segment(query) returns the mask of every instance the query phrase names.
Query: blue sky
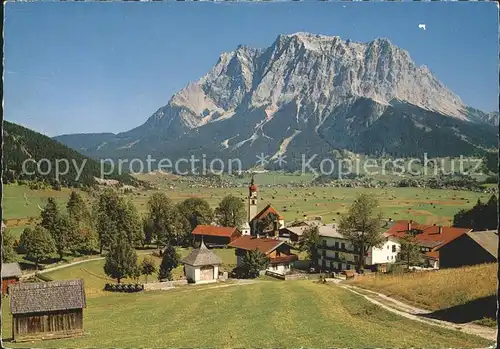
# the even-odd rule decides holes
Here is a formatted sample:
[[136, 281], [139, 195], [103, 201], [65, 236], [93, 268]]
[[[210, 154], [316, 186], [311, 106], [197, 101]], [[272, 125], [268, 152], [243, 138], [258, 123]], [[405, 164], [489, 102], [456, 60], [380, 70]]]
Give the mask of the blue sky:
[[[160, 107], [167, 104], [172, 95], [192, 80], [197, 80], [215, 64], [221, 52], [234, 50], [239, 44], [267, 48], [279, 34], [305, 31], [365, 42], [382, 36], [408, 51], [417, 64], [426, 64], [435, 75], [467, 104], [488, 111], [498, 110], [498, 30], [497, 5], [493, 3], [421, 3], [392, 3], [362, 2], [346, 3], [307, 1], [303, 2], [248, 3], [160, 2], [75, 2], [7, 3], [5, 8], [4, 37], [4, 117], [50, 136], [68, 133], [126, 131], [141, 124]], [[426, 24], [426, 30], [419, 29], [418, 24]]]

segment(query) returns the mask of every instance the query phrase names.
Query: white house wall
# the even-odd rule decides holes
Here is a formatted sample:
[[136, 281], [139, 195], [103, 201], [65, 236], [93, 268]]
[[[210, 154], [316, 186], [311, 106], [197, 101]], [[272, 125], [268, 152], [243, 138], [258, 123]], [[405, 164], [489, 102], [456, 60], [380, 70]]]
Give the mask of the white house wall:
[[394, 241], [390, 240], [385, 242], [383, 246], [379, 248], [372, 248], [368, 260], [368, 265], [387, 263], [394, 263], [398, 254], [400, 250], [400, 244]]
[[194, 282], [197, 280], [196, 277], [196, 271], [198, 271], [198, 279], [199, 277], [199, 269], [189, 265], [185, 265], [185, 269], [186, 279], [190, 280], [190, 281]]
[[[318, 249], [320, 256], [318, 261], [320, 267], [323, 266], [323, 252], [326, 256], [325, 260], [327, 268], [338, 269], [342, 270], [349, 269], [353, 269], [357, 264], [355, 260], [356, 253], [354, 251], [352, 244], [346, 239], [322, 236], [320, 236], [320, 245]], [[400, 244], [390, 239], [381, 247], [377, 248], [372, 247], [368, 251], [368, 255], [365, 259], [365, 265], [372, 265], [386, 263], [394, 263], [396, 260], [396, 256], [400, 249]], [[345, 258], [341, 260], [332, 260], [327, 258], [332, 258], [341, 259], [342, 255]], [[332, 250], [331, 248], [335, 249], [335, 243], [338, 243], [338, 250]], [[327, 248], [322, 248], [324, 241], [326, 241]], [[343, 246], [347, 251], [341, 251]], [[393, 245], [395, 249], [393, 252]]]
[[268, 270], [275, 273], [284, 274], [289, 271], [290, 271], [291, 268], [289, 263], [285, 263], [281, 264], [282, 263], [278, 264], [269, 265], [267, 269]]
[[198, 283], [209, 283], [217, 281], [219, 274], [219, 266], [217, 265], [213, 265], [213, 270], [214, 274], [213, 276], [213, 280], [201, 280], [201, 268], [199, 267], [194, 267], [186, 264], [185, 269], [186, 279], [190, 280], [191, 282]]

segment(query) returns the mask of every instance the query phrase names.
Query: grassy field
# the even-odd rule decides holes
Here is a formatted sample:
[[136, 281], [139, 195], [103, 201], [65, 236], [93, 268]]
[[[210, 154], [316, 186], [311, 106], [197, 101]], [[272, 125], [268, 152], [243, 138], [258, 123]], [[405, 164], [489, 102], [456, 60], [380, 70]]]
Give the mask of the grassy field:
[[[107, 293], [102, 290], [106, 283], [113, 283], [117, 281], [110, 278], [105, 274], [103, 269], [105, 261], [101, 259], [71, 266], [50, 272], [44, 274], [55, 280], [83, 279], [87, 296], [90, 297], [100, 296]], [[233, 249], [213, 249], [212, 251], [218, 255], [222, 259], [221, 271], [229, 271], [236, 266], [236, 257]], [[179, 279], [184, 274], [182, 265], [173, 270], [174, 279]], [[191, 249], [178, 248], [179, 254], [182, 258], [188, 255]], [[147, 255], [154, 259], [158, 269], [161, 262], [161, 258]], [[157, 275], [154, 274], [147, 277], [149, 282], [157, 281]], [[135, 280], [129, 279], [124, 279], [122, 283], [135, 283]], [[145, 255], [138, 255], [139, 264], [147, 256]], [[143, 274], [138, 281], [145, 282], [146, 278]]]
[[487, 323], [489, 318], [494, 320], [496, 308], [497, 276], [498, 265], [494, 263], [459, 268], [443, 269], [436, 271], [409, 273], [394, 275], [388, 274], [362, 277], [348, 282], [355, 285], [378, 292], [426, 309], [431, 310], [452, 320], [463, 321], [467, 320], [483, 322]]
[[[399, 219], [412, 219], [422, 223], [451, 225], [454, 214], [463, 208], [470, 208], [477, 202], [478, 197], [483, 201], [488, 201], [489, 195], [465, 191], [460, 191], [414, 188], [371, 189], [366, 188], [275, 188], [260, 186], [259, 191], [259, 198], [258, 208], [264, 208], [269, 202], [284, 216], [286, 221], [301, 219], [306, 215], [311, 218], [315, 216], [321, 216], [324, 221], [337, 221], [340, 215], [346, 212], [349, 206], [360, 193], [370, 194], [378, 198], [382, 212], [386, 218]], [[203, 188], [185, 188], [180, 191], [176, 189], [164, 189], [165, 193], [175, 202], [191, 197], [202, 197], [215, 207], [225, 195], [231, 194], [246, 200], [247, 188]], [[150, 193], [144, 192], [130, 195], [134, 203], [140, 211], [145, 212]]]
[[[256, 178], [259, 189], [259, 209], [270, 203], [284, 216], [286, 221], [307, 217], [321, 216], [324, 221], [335, 221], [345, 212], [356, 196], [362, 193], [371, 194], [379, 199], [381, 210], [386, 218], [399, 219], [411, 219], [430, 224], [434, 223], [448, 225], [452, 223], [453, 216], [459, 209], [472, 207], [478, 199], [487, 201], [490, 194], [463, 191], [417, 188], [382, 188], [378, 189], [364, 188], [299, 187], [289, 188], [268, 186], [274, 181], [279, 184], [307, 182], [312, 179], [306, 176], [278, 174], [259, 174]], [[3, 218], [7, 220], [7, 225], [17, 237], [27, 225], [31, 225], [39, 216], [40, 210], [37, 206], [44, 207], [47, 197], [54, 196], [63, 210], [70, 193], [69, 188], [58, 191], [50, 190], [31, 190], [28, 186], [12, 185], [5, 185], [3, 196]], [[232, 194], [246, 202], [247, 190], [245, 180], [240, 180], [241, 187], [221, 188], [207, 188], [191, 187], [183, 180], [173, 180], [169, 175], [140, 175], [141, 180], [148, 180], [175, 202], [191, 197], [201, 197], [207, 200], [211, 206], [215, 207], [225, 195]], [[157, 190], [139, 190], [126, 195], [136, 206], [141, 214], [146, 211], [148, 198]], [[85, 199], [90, 200], [86, 193], [82, 192]]]
[[[447, 347], [482, 347], [492, 344], [480, 338], [408, 320], [388, 312], [341, 288], [303, 281], [279, 282], [263, 281], [255, 284], [224, 287], [216, 285], [206, 285], [202, 287], [184, 286], [174, 290], [129, 294], [109, 293], [105, 296], [88, 298], [84, 318], [85, 333], [81, 338], [66, 340], [54, 340], [32, 343], [7, 344], [13, 347], [111, 347], [212, 347], [224, 348], [251, 347], [422, 347], [430, 348]], [[3, 306], [3, 334], [10, 337], [11, 324], [8, 306]]]

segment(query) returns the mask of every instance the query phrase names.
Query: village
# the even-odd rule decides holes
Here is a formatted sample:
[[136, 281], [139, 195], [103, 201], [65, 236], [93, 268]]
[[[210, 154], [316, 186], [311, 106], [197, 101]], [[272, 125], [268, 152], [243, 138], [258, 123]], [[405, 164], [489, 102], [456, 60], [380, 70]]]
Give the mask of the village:
[[[494, 230], [477, 231], [470, 228], [424, 224], [411, 220], [384, 219], [376, 211], [376, 200], [363, 194], [356, 199], [346, 214], [337, 222], [323, 222], [321, 217], [307, 217], [289, 222], [269, 203], [259, 208], [259, 189], [253, 175], [244, 202], [234, 197], [225, 197], [216, 211], [219, 220], [199, 224], [203, 215], [202, 204], [190, 210], [187, 218], [193, 228], [188, 237], [168, 235], [177, 222], [164, 222], [170, 218], [159, 196], [150, 200], [151, 220], [145, 222], [142, 231], [148, 239], [147, 243], [158, 245], [151, 254], [161, 261], [159, 269], [152, 258], [147, 257], [139, 264], [131, 242], [138, 238], [125, 232], [115, 231], [116, 237], [99, 236], [101, 249], [106, 250], [104, 272], [118, 282], [105, 284], [104, 292], [146, 292], [151, 291], [168, 292], [185, 286], [249, 281], [264, 277], [282, 281], [309, 280], [326, 283], [360, 279], [389, 273], [414, 272], [429, 272], [451, 268], [497, 263], [498, 232]], [[26, 277], [18, 263], [2, 263], [2, 293], [8, 300], [12, 317], [12, 341], [16, 342], [84, 336], [84, 310], [87, 306], [84, 280], [80, 279], [41, 281], [43, 274], [34, 273], [39, 278]], [[21, 236], [21, 248], [34, 250], [33, 255], [37, 259], [48, 243], [41, 238], [45, 228], [34, 228]], [[236, 267], [232, 269], [225, 268], [221, 251], [228, 252], [236, 257]], [[188, 254], [181, 258], [173, 245], [192, 245]], [[182, 265], [182, 274], [174, 279], [173, 271]], [[41, 215], [46, 221], [51, 219], [47, 209]], [[125, 211], [118, 211], [117, 220], [124, 219]], [[66, 241], [77, 241], [75, 237], [65, 236]], [[138, 282], [140, 275], [146, 276], [146, 282]], [[123, 279], [137, 281], [123, 284]], [[148, 274], [154, 280], [157, 272], [157, 281], [147, 279]], [[76, 228], [81, 234], [85, 229]], [[2, 222], [2, 235], [5, 226]]]

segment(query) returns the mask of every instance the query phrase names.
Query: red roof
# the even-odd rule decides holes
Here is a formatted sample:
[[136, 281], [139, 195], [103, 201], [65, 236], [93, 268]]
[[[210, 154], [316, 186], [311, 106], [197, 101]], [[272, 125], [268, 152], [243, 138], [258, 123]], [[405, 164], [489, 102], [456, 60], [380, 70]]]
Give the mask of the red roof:
[[253, 184], [249, 186], [249, 190], [253, 192], [257, 191], [257, 189], [256, 185]]
[[[424, 225], [417, 222], [411, 222], [411, 230], [415, 229], [423, 232], [416, 235], [415, 238], [424, 245], [428, 246], [432, 246], [433, 249], [448, 243], [458, 237], [472, 230], [469, 228], [445, 227], [446, 226], [441, 227], [441, 232], [439, 232], [440, 227], [435, 225]], [[411, 221], [396, 221], [395, 224], [384, 233], [385, 236], [404, 237], [408, 231], [408, 225]]]
[[224, 227], [208, 225], [197, 225], [193, 231], [192, 232], [193, 235], [219, 236], [222, 237], [231, 237], [237, 230], [237, 228], [233, 227]]
[[228, 246], [233, 247], [238, 249], [249, 250], [249, 251], [257, 249], [263, 254], [267, 254], [271, 252], [284, 242], [278, 239], [260, 238], [248, 235], [243, 235], [230, 243]]
[[285, 218], [276, 210], [275, 210], [269, 203], [265, 208], [258, 213], [252, 220], [259, 220], [263, 218], [269, 214], [270, 213], [271, 213], [278, 216], [278, 220], [279, 218], [281, 220]]

